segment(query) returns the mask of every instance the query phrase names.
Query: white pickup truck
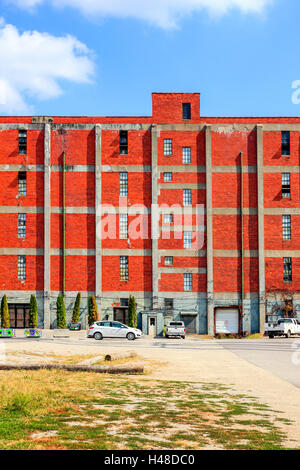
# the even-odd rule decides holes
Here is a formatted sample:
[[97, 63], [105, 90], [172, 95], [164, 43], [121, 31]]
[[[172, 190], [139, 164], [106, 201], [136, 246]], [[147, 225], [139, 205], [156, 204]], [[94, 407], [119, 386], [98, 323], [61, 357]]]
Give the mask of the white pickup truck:
[[293, 335], [300, 335], [300, 323], [297, 319], [291, 318], [286, 318], [284, 319], [280, 319], [275, 323], [266, 323], [265, 327], [265, 331], [269, 338], [273, 338], [276, 336], [284, 336], [287, 338], [291, 337]]
[[168, 338], [172, 336], [175, 336], [180, 337], [183, 339], [185, 339], [186, 332], [186, 328], [185, 327], [184, 322], [178, 321], [170, 321], [167, 325], [165, 329], [165, 337]]

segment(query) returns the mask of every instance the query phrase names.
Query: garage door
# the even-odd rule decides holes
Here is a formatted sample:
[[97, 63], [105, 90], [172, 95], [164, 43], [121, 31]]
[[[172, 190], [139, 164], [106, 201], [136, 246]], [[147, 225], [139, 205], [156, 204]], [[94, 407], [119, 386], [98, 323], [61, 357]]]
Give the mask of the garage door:
[[184, 322], [187, 334], [196, 334], [196, 316], [186, 316], [182, 315], [182, 321]]
[[221, 334], [239, 334], [239, 309], [226, 309], [218, 308], [216, 311], [216, 333]]

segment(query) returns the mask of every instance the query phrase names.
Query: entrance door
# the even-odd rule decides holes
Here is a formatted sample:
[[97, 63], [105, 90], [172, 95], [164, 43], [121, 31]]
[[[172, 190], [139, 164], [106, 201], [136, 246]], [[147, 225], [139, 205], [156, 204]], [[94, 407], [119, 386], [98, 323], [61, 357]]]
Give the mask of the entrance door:
[[148, 322], [148, 328], [149, 336], [153, 336], [152, 337], [156, 336], [157, 332], [156, 321], [156, 317], [149, 317]]
[[10, 326], [12, 328], [18, 329], [29, 328], [29, 317], [30, 305], [26, 304], [9, 304]]
[[113, 311], [114, 321], [122, 323], [127, 325], [128, 323], [128, 307], [115, 307]]
[[230, 309], [222, 308], [218, 308], [216, 311], [216, 334], [239, 334], [239, 309], [235, 308]]

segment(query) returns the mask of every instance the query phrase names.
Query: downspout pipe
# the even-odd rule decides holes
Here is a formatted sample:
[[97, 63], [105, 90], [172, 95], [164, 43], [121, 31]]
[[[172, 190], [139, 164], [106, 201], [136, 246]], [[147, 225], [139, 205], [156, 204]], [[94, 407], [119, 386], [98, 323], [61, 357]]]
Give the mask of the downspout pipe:
[[244, 173], [243, 168], [243, 152], [240, 153], [241, 161], [241, 199], [240, 203], [241, 209], [241, 295], [242, 317], [243, 319], [243, 315], [244, 293], [244, 245], [243, 234], [244, 222], [243, 218], [244, 214], [243, 199], [244, 188], [243, 187], [243, 177]]
[[65, 297], [65, 168], [65, 152], [63, 152], [63, 157], [62, 155], [63, 160], [62, 171], [62, 193], [63, 197], [62, 206], [62, 256], [63, 268], [62, 272], [63, 276], [63, 280], [62, 293], [63, 297]]

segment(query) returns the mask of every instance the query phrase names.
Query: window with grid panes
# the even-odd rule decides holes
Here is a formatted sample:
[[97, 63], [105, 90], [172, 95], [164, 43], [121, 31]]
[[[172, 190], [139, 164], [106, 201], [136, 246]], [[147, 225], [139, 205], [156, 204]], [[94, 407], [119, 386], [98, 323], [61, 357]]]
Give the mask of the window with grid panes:
[[18, 237], [21, 238], [26, 238], [26, 214], [18, 214]]
[[172, 266], [173, 264], [173, 256], [165, 256], [164, 261], [165, 259], [165, 266]]
[[191, 291], [193, 287], [192, 284], [192, 273], [185, 273], [184, 276], [184, 290], [187, 291]]
[[27, 154], [27, 131], [25, 130], [19, 130], [19, 139], [18, 137], [19, 145], [19, 154]]
[[282, 173], [282, 197], [285, 198], [290, 198], [291, 193], [290, 182], [290, 173]]
[[282, 217], [282, 221], [283, 239], [286, 240], [291, 240], [291, 216], [289, 215], [283, 215]]
[[183, 204], [184, 206], [188, 206], [192, 204], [191, 195], [191, 189], [183, 189]]
[[184, 244], [184, 248], [188, 248], [186, 249], [192, 248], [192, 232], [190, 231], [184, 231], [183, 238]]
[[182, 151], [183, 164], [190, 164], [191, 162], [191, 148], [189, 147], [184, 147], [183, 146]]
[[18, 256], [18, 279], [21, 280], [26, 280], [26, 256]]
[[172, 182], [172, 172], [165, 172], [164, 175], [164, 182]]
[[27, 177], [26, 172], [20, 171], [18, 173], [18, 194], [21, 196], [26, 196], [27, 192]]
[[292, 280], [292, 259], [290, 258], [283, 258], [283, 276], [284, 282], [291, 282]]
[[120, 196], [123, 197], [127, 197], [128, 195], [128, 173], [126, 172], [121, 172], [120, 175]]
[[121, 256], [120, 259], [120, 280], [123, 281], [128, 281], [129, 276], [128, 261], [128, 256]]
[[173, 214], [164, 214], [164, 224], [172, 224], [173, 222]]
[[172, 139], [164, 139], [164, 155], [167, 156], [171, 156], [172, 154]]
[[119, 223], [119, 228], [120, 238], [123, 239], [127, 239], [128, 237], [128, 214], [120, 214]]

